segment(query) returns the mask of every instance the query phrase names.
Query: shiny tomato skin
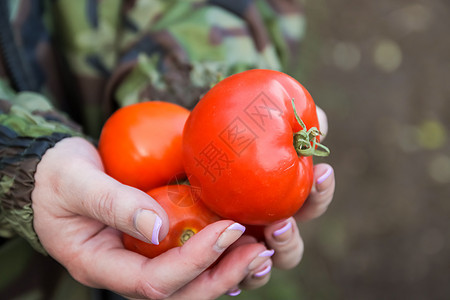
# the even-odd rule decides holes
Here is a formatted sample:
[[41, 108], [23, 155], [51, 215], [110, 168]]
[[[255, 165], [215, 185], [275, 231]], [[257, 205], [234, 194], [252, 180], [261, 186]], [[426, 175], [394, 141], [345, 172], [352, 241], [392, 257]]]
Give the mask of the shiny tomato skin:
[[164, 209], [167, 213], [169, 218], [169, 231], [166, 237], [157, 245], [150, 244], [137, 239], [127, 234], [123, 234], [123, 242], [126, 249], [136, 252], [149, 258], [153, 258], [172, 248], [181, 246], [191, 235], [196, 233], [208, 225], [221, 219], [217, 215], [208, 209], [199, 199], [196, 195], [194, 190], [188, 185], [168, 185], [153, 189], [148, 192]]
[[293, 78], [281, 72], [255, 69], [230, 76], [217, 84], [203, 97], [192, 111], [186, 123], [183, 135], [183, 157], [186, 173], [191, 184], [199, 190], [202, 199], [207, 206], [222, 217], [231, 219], [245, 224], [258, 225], [268, 224], [292, 216], [300, 208], [309, 194], [313, 183], [313, 163], [311, 157], [299, 157], [293, 145], [293, 134], [303, 128], [296, 120], [291, 101], [293, 99], [298, 114], [308, 129], [312, 127], [319, 128], [315, 104], [311, 96], [305, 88]]
[[98, 149], [105, 168], [105, 172], [122, 183], [146, 191], [158, 186], [167, 184], [177, 176], [184, 173], [182, 158], [182, 133], [185, 122], [189, 114], [189, 110], [172, 103], [155, 101], [133, 104], [119, 109], [107, 120], [103, 127], [99, 140]]

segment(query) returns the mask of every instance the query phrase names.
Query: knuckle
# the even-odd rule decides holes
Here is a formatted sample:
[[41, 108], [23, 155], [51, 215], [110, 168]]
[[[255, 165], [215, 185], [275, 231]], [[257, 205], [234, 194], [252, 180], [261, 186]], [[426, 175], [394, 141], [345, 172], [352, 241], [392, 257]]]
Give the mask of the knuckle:
[[217, 282], [217, 288], [220, 290], [226, 291], [240, 284], [243, 280], [248, 274], [248, 273], [246, 270], [245, 273], [240, 274], [237, 276], [225, 276], [221, 277], [221, 281], [219, 282]]
[[78, 282], [86, 286], [92, 287], [96, 287], [92, 282], [92, 281], [88, 275], [88, 273], [84, 267], [84, 265], [82, 261], [81, 260], [77, 258], [73, 258], [71, 261], [67, 262], [65, 266], [70, 275]]
[[157, 287], [153, 284], [150, 282], [146, 280], [140, 280], [137, 284], [135, 291], [136, 293], [137, 294], [148, 299], [152, 299], [156, 300], [165, 299], [169, 297], [172, 293], [167, 289], [161, 287]]
[[195, 260], [191, 262], [191, 264], [194, 270], [202, 271], [209, 267], [211, 263], [210, 261], [205, 260], [201, 259], [203, 260]]
[[273, 258], [274, 264], [277, 268], [286, 270], [291, 269], [295, 267], [299, 264], [302, 259], [304, 250], [304, 245], [301, 239], [287, 245], [284, 249], [274, 252], [276, 253]]
[[214, 262], [217, 257], [214, 254], [213, 257], [212, 257], [206, 254], [199, 256], [198, 255], [192, 256], [190, 251], [188, 251], [186, 247], [180, 247], [179, 250], [179, 256], [182, 257], [190, 257], [189, 262], [191, 271], [194, 272], [200, 272], [206, 269]]
[[110, 190], [102, 190], [102, 193], [97, 193], [96, 199], [92, 199], [91, 203], [95, 206], [93, 208], [93, 212], [96, 218], [103, 221], [107, 224], [117, 228], [116, 221], [115, 211], [114, 207], [115, 201], [115, 195], [114, 191]]
[[115, 191], [112, 189], [103, 188], [99, 187], [98, 189], [85, 194], [86, 196], [81, 199], [81, 205], [83, 210], [87, 212], [91, 217], [115, 228], [117, 228], [117, 224], [115, 210]]

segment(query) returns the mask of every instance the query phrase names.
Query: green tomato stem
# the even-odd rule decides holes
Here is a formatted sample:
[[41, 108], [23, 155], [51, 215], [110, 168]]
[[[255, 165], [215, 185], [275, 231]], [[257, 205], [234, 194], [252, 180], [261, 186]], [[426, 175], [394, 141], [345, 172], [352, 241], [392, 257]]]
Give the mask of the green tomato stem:
[[307, 130], [306, 126], [299, 116], [296, 110], [294, 99], [291, 99], [291, 101], [297, 122], [301, 125], [302, 128], [303, 129], [293, 134], [293, 143], [297, 153], [300, 156], [314, 156], [325, 157], [330, 154], [330, 150], [325, 146], [321, 144], [317, 141], [317, 136], [323, 135], [315, 126]]

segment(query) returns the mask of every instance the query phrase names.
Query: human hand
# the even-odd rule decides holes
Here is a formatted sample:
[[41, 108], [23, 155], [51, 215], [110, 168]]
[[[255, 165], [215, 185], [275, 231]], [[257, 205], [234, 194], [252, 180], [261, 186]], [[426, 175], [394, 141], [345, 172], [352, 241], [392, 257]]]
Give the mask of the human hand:
[[[164, 238], [168, 230], [168, 221], [166, 213], [152, 198], [142, 191], [121, 184], [104, 173], [101, 160], [94, 146], [80, 138], [68, 138], [59, 142], [52, 148], [48, 150], [39, 164], [35, 176], [35, 188], [32, 194], [34, 217], [34, 226], [42, 244], [49, 254], [63, 265], [76, 280], [87, 286], [112, 290], [127, 297], [161, 299], [214, 299], [231, 290], [241, 282], [245, 282], [252, 274], [260, 272], [269, 258], [267, 248], [261, 244], [243, 237], [240, 243], [228, 249], [230, 245], [242, 236], [243, 228], [240, 224], [225, 220], [211, 224], [195, 235], [181, 247], [172, 249], [153, 259], [149, 259], [136, 253], [124, 249], [121, 239], [121, 231], [143, 240], [156, 243]], [[252, 286], [259, 286], [265, 282], [257, 282]], [[220, 255], [221, 259], [214, 265]]]
[[[314, 184], [311, 193], [303, 206], [295, 216], [266, 226], [263, 230], [265, 246], [273, 252], [266, 252], [265, 254], [270, 256], [266, 258], [263, 264], [259, 267], [257, 272], [252, 272], [241, 282], [231, 290], [237, 292], [240, 288], [251, 289], [257, 288], [265, 284], [269, 281], [272, 267], [280, 269], [290, 269], [296, 267], [300, 262], [302, 258], [304, 249], [304, 244], [300, 234], [297, 222], [305, 222], [318, 217], [324, 213], [331, 202], [333, 197], [335, 185], [335, 180], [332, 167], [327, 164], [319, 164], [314, 167]], [[231, 247], [246, 243], [255, 243], [257, 239], [246, 235]]]
[[[322, 163], [314, 166], [314, 183], [310, 195], [302, 207], [294, 217], [269, 225], [264, 228], [264, 239], [267, 247], [274, 250], [274, 254], [270, 259], [265, 262], [265, 269], [255, 276], [248, 277], [245, 281], [240, 284], [240, 287], [252, 289], [260, 286], [263, 281], [267, 282], [270, 276], [271, 267], [275, 267], [281, 269], [289, 269], [293, 268], [299, 264], [303, 256], [304, 244], [299, 232], [297, 222], [306, 222], [321, 216], [326, 210], [333, 198], [335, 187], [335, 180], [333, 168], [329, 164]], [[326, 115], [322, 109], [317, 108], [320, 127], [323, 134], [322, 141], [328, 131], [328, 124]]]

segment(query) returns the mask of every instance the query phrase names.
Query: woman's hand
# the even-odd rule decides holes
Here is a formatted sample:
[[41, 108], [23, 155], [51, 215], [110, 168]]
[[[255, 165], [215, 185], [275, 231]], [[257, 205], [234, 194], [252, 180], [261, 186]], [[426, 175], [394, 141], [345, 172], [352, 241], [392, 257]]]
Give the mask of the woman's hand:
[[[196, 299], [214, 299], [225, 293], [236, 295], [240, 293], [240, 288], [251, 289], [264, 285], [269, 279], [272, 266], [282, 269], [294, 268], [300, 261], [303, 254], [303, 244], [296, 221], [308, 221], [323, 214], [333, 198], [335, 183], [333, 168], [325, 163], [314, 166], [315, 181], [310, 196], [296, 216], [267, 226], [264, 230], [266, 245], [257, 242], [255, 238], [243, 235], [244, 227], [240, 224], [225, 220], [210, 225], [195, 235], [182, 247], [171, 249], [152, 260], [123, 248], [121, 231], [147, 242], [157, 243], [165, 237], [168, 231], [168, 216], [157, 202], [144, 192], [121, 184], [104, 173], [101, 160], [94, 146], [80, 138], [66, 138], [48, 150], [39, 164], [35, 176], [36, 184], [32, 195], [34, 215], [34, 226], [42, 244], [49, 254], [64, 266], [76, 280], [88, 286], [112, 290], [127, 297], [161, 299], [171, 298]], [[322, 131], [327, 132], [326, 115], [319, 108], [318, 113]]]
[[251, 274], [260, 272], [269, 259], [266, 247], [260, 243], [248, 242], [235, 246], [224, 254], [225, 250], [243, 235], [244, 227], [240, 224], [225, 220], [210, 225], [194, 236], [182, 247], [172, 249], [153, 259], [149, 259], [136, 253], [124, 249], [121, 239], [121, 231], [148, 242], [156, 243], [164, 238], [168, 230], [168, 222], [167, 215], [157, 202], [145, 193], [133, 188], [121, 184], [104, 173], [101, 160], [94, 146], [80, 138], [67, 138], [57, 143], [54, 148], [48, 150], [39, 164], [35, 175], [36, 183], [32, 196], [34, 215], [34, 226], [42, 244], [49, 254], [67, 268], [73, 277], [81, 283], [91, 287], [108, 289], [128, 297], [160, 299], [172, 298], [193, 299], [214, 299], [227, 292], [231, 291]]
[[[268, 248], [274, 250], [274, 254], [269, 260], [265, 262], [266, 269], [257, 276], [249, 276], [239, 285], [244, 288], [256, 288], [267, 282], [270, 275], [271, 266], [281, 269], [289, 269], [293, 268], [299, 264], [303, 256], [304, 244], [299, 232], [297, 222], [305, 222], [316, 218], [322, 215], [327, 209], [333, 198], [335, 187], [335, 180], [333, 168], [330, 165], [322, 163], [314, 166], [314, 183], [310, 195], [302, 207], [294, 217], [275, 223], [265, 227], [264, 232], [265, 243]], [[323, 110], [317, 107], [317, 111], [320, 127], [323, 134], [322, 141], [328, 131], [328, 124], [326, 115]]]

